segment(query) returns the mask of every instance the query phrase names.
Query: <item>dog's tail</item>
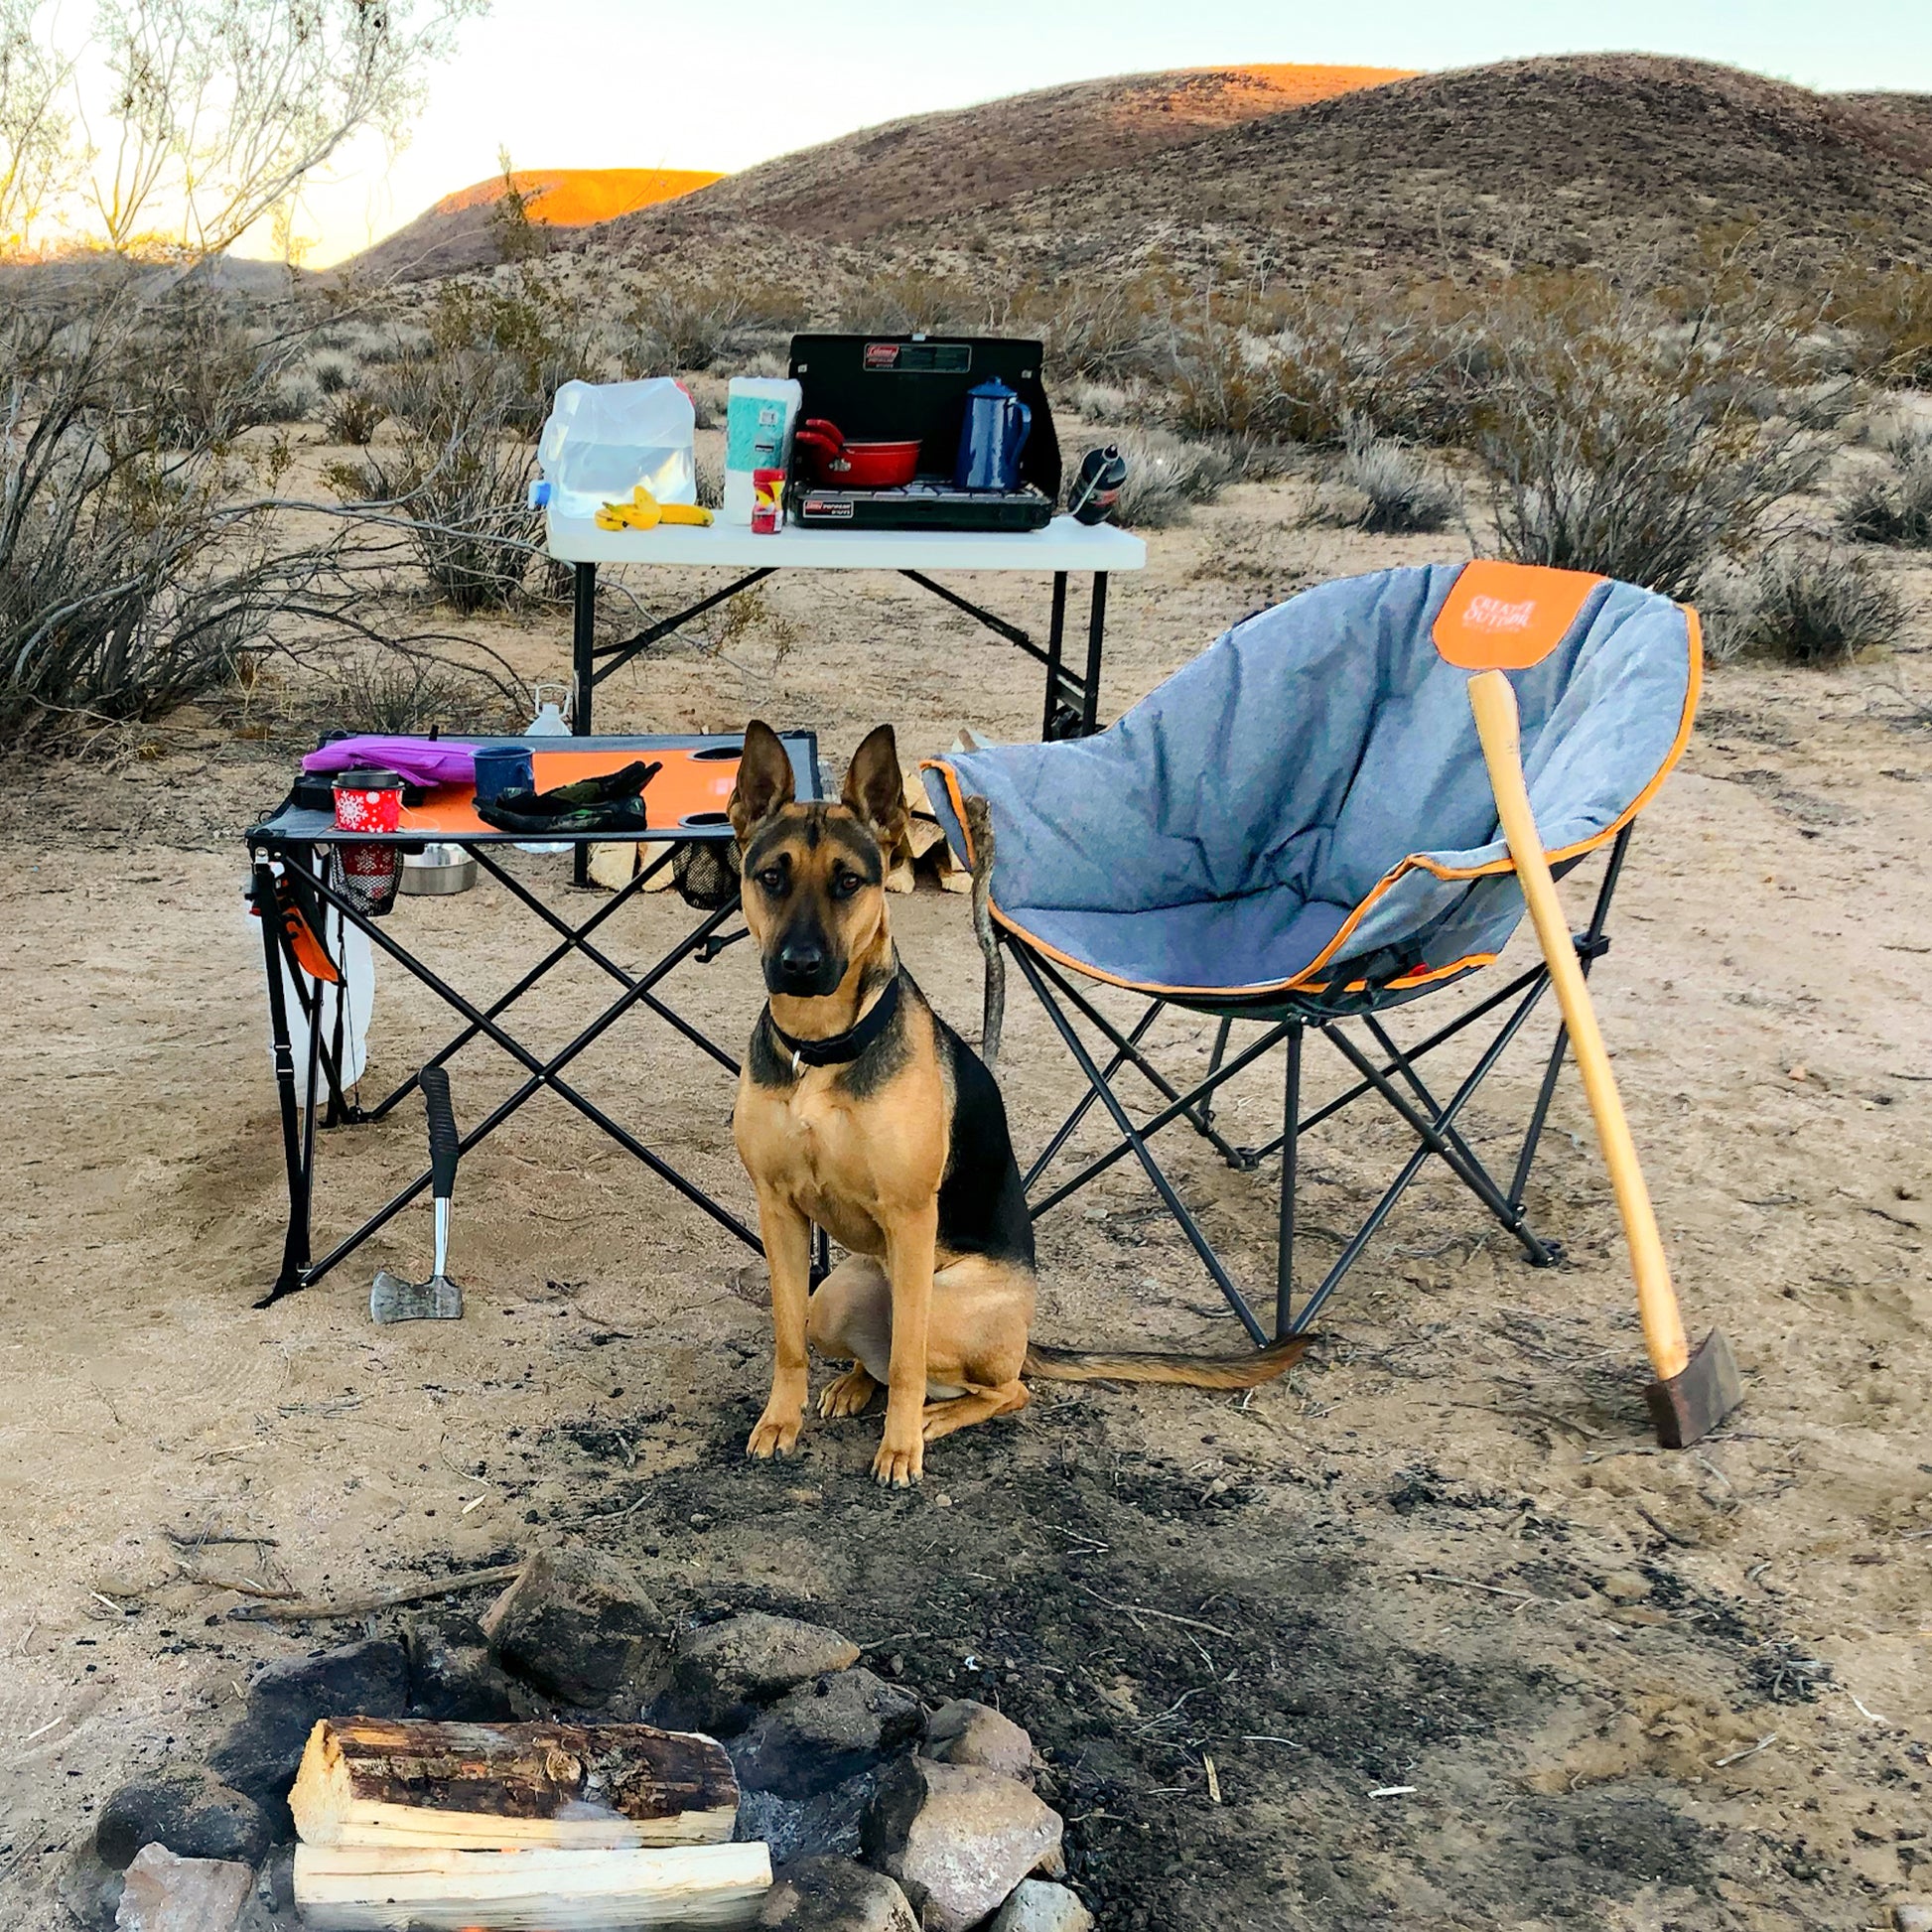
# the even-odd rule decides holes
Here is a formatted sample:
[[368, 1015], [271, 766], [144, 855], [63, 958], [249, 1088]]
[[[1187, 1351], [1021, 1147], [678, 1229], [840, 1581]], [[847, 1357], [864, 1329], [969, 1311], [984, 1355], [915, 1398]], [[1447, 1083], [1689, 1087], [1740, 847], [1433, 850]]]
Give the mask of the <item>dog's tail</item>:
[[1201, 1388], [1234, 1390], [1251, 1388], [1280, 1377], [1302, 1357], [1313, 1337], [1297, 1335], [1243, 1356], [1198, 1356], [1158, 1351], [1107, 1353], [1067, 1350], [1031, 1342], [1022, 1372], [1039, 1379], [1076, 1382], [1099, 1381], [1172, 1384]]

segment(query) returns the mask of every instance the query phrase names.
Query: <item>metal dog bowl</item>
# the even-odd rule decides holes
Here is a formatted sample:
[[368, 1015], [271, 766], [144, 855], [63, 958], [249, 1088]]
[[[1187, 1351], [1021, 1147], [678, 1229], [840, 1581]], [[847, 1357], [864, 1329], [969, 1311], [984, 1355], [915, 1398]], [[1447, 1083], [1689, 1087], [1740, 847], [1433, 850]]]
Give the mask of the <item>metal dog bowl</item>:
[[405, 895], [446, 896], [468, 891], [477, 883], [478, 863], [458, 845], [446, 843], [428, 843], [420, 854], [404, 855], [398, 889]]

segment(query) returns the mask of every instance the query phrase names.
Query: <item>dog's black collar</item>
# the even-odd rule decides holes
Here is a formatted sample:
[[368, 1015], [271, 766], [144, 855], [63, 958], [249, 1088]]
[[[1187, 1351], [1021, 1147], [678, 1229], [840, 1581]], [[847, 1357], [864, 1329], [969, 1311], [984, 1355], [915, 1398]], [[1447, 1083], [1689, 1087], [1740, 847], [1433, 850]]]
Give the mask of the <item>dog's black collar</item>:
[[896, 1015], [899, 1001], [899, 977], [896, 972], [879, 999], [854, 1027], [841, 1034], [821, 1039], [797, 1039], [779, 1028], [767, 1005], [764, 1016], [766, 1027], [784, 1054], [789, 1057], [794, 1078], [802, 1074], [803, 1067], [845, 1064], [857, 1060], [884, 1033]]

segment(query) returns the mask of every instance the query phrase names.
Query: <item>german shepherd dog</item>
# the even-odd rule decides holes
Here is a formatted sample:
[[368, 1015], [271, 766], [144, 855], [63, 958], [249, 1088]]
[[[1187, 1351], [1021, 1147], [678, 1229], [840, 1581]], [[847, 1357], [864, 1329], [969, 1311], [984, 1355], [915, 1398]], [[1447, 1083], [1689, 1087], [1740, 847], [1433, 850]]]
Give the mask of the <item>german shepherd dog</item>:
[[[1286, 1372], [1308, 1344], [1302, 1337], [1232, 1360], [1153, 1353], [1100, 1355], [1029, 1345], [1036, 1292], [1033, 1229], [999, 1089], [985, 1064], [934, 1012], [899, 962], [889, 930], [884, 859], [905, 833], [903, 784], [891, 727], [876, 728], [856, 753], [839, 803], [796, 804], [788, 755], [768, 725], [750, 723], [729, 813], [741, 849], [744, 914], [759, 954], [768, 1001], [753, 1034], [734, 1108], [734, 1139], [755, 1188], [770, 1282], [775, 1353], [769, 1398], [746, 1446], [762, 1459], [794, 1449], [808, 1391], [808, 1348], [849, 1365], [820, 1395], [822, 1417], [855, 1417], [885, 1388], [885, 1435], [872, 1466], [878, 1481], [903, 1487], [921, 1478], [925, 1443], [1027, 1405], [1026, 1372], [1045, 1379], [1162, 1382], [1222, 1389], [1250, 1388]], [[811, 1227], [816, 1223], [849, 1252], [813, 1294], [809, 1290]]]

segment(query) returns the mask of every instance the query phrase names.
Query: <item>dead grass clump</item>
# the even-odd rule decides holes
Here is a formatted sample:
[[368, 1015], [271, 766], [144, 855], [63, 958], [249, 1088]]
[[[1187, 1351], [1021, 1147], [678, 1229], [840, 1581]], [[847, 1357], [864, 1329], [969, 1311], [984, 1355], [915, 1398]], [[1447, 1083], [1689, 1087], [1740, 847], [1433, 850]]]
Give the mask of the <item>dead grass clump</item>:
[[1721, 614], [1719, 655], [1753, 655], [1802, 666], [1844, 663], [1863, 651], [1890, 646], [1904, 625], [1907, 611], [1897, 591], [1863, 558], [1842, 554], [1825, 547], [1793, 544], [1764, 553], [1729, 612]]
[[1239, 474], [1238, 464], [1221, 450], [1182, 440], [1163, 431], [1129, 430], [1115, 439], [1128, 467], [1114, 515], [1120, 524], [1134, 528], [1164, 528], [1186, 521], [1194, 505], [1213, 501]]
[[1859, 541], [1920, 548], [1932, 546], [1932, 430], [1900, 428], [1883, 443], [1891, 461], [1885, 470], [1866, 471], [1854, 486], [1841, 507], [1840, 525], [1845, 535]]
[[345, 446], [363, 448], [368, 446], [387, 412], [381, 401], [364, 389], [352, 388], [340, 391], [332, 398], [324, 414], [324, 426], [332, 441]]
[[1350, 519], [1357, 527], [1375, 534], [1402, 534], [1440, 531], [1449, 523], [1459, 508], [1459, 495], [1448, 478], [1422, 461], [1413, 450], [1391, 439], [1377, 436], [1358, 420], [1348, 425], [1344, 457], [1338, 472], [1340, 481], [1362, 498], [1362, 506]]
[[391, 649], [372, 655], [357, 655], [341, 661], [319, 691], [318, 711], [331, 728], [355, 733], [418, 735], [439, 729], [445, 732], [490, 734], [514, 731], [523, 721], [519, 690], [505, 677], [490, 671], [416, 652]]

